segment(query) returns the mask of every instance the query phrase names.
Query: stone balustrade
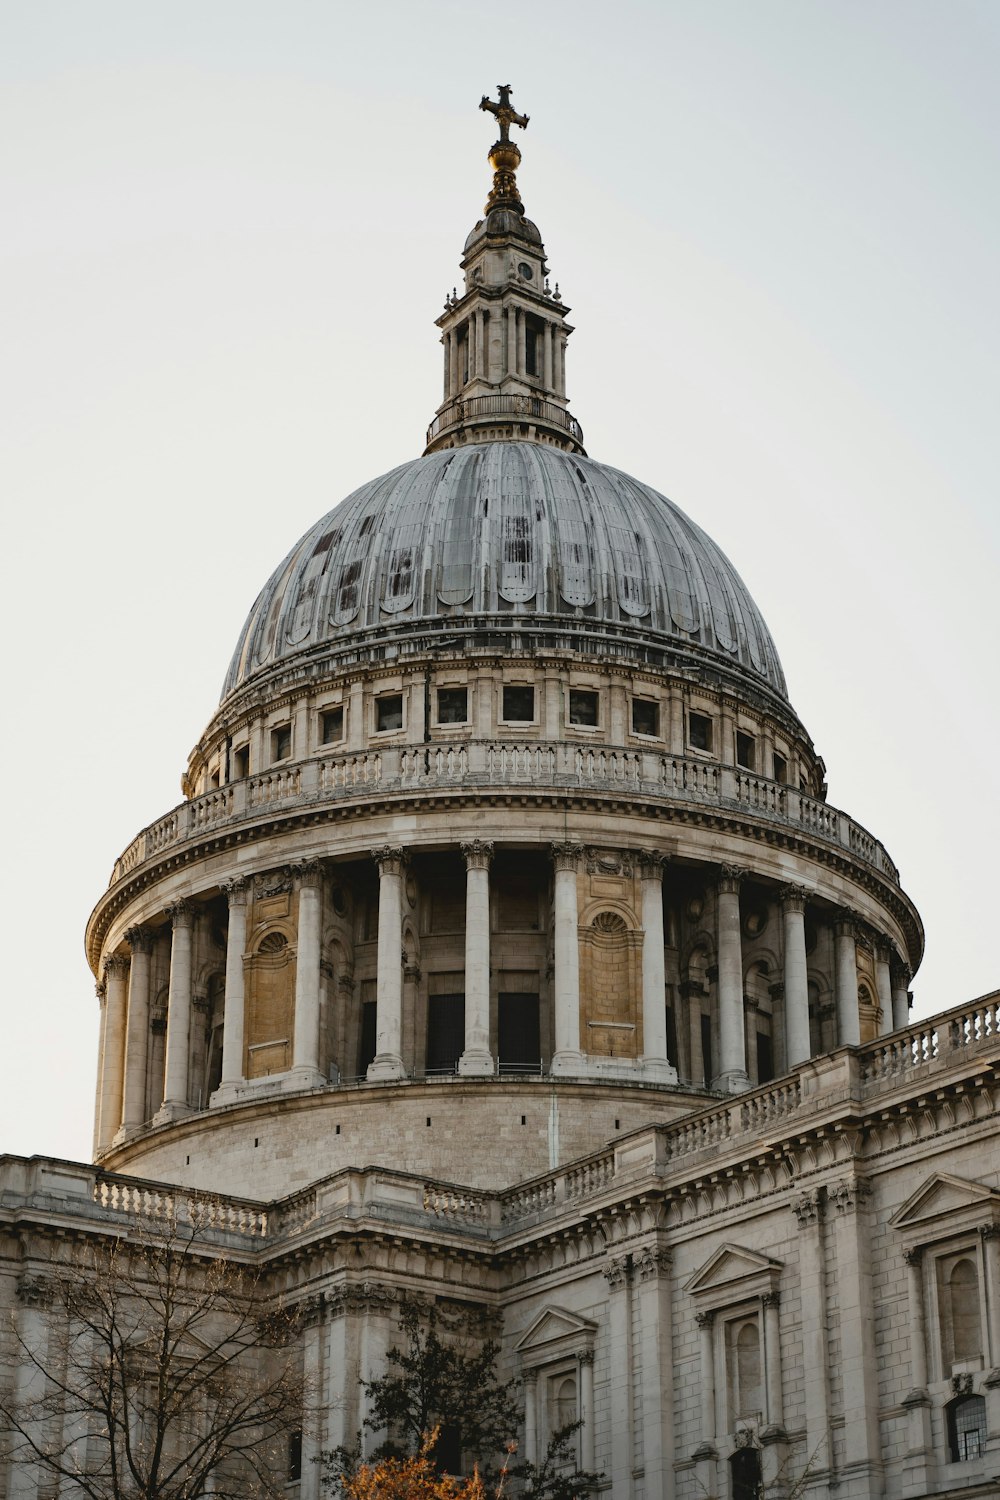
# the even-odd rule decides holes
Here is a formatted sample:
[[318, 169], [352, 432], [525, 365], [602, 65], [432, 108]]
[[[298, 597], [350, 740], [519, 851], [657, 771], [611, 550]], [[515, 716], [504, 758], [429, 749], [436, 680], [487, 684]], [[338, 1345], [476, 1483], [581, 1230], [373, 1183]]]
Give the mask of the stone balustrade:
[[376, 789], [383, 797], [442, 788], [478, 791], [516, 787], [609, 790], [746, 814], [829, 842], [899, 886], [899, 873], [881, 843], [845, 814], [786, 785], [728, 766], [697, 759], [607, 745], [535, 740], [472, 740], [318, 756], [257, 774], [182, 804], [139, 834], [115, 863], [109, 884], [113, 886], [150, 860], [204, 835], [251, 823], [257, 814], [295, 813], [354, 798], [367, 803]]

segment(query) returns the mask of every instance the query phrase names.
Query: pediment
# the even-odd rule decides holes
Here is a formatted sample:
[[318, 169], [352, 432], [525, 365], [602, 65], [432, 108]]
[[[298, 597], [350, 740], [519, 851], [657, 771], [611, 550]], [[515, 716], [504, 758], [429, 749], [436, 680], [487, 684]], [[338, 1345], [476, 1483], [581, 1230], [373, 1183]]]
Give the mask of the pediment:
[[953, 1220], [964, 1212], [981, 1212], [985, 1210], [991, 1215], [1000, 1209], [1000, 1193], [984, 1184], [943, 1173], [934, 1175], [915, 1192], [889, 1220], [889, 1226], [896, 1230], [909, 1230], [931, 1225], [936, 1221], [946, 1218]]
[[759, 1278], [774, 1281], [782, 1269], [782, 1263], [748, 1248], [724, 1243], [684, 1285], [684, 1290], [692, 1295], [730, 1290], [738, 1294], [743, 1283]]
[[592, 1340], [596, 1332], [596, 1325], [592, 1322], [557, 1306], [548, 1306], [537, 1315], [515, 1346], [515, 1352], [522, 1354], [537, 1352], [545, 1346], [574, 1339], [587, 1342]]

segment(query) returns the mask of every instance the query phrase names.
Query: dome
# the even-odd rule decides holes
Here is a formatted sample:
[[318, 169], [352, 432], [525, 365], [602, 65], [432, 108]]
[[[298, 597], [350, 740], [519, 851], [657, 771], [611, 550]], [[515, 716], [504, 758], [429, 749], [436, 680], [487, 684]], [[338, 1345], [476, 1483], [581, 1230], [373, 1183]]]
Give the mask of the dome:
[[466, 252], [482, 238], [487, 235], [502, 236], [514, 236], [542, 246], [542, 236], [536, 224], [511, 208], [496, 207], [491, 209], [484, 219], [477, 222], [466, 238], [464, 248]]
[[316, 648], [378, 630], [380, 639], [411, 632], [414, 625], [451, 620], [455, 627], [489, 616], [491, 629], [523, 630], [528, 617], [544, 617], [566, 628], [576, 623], [599, 634], [686, 652], [704, 667], [707, 657], [739, 671], [786, 698], [785, 680], [772, 638], [744, 583], [717, 545], [669, 499], [620, 471], [587, 458], [533, 442], [493, 442], [428, 454], [364, 485], [314, 525], [281, 563], [259, 596], [246, 622], [224, 683], [223, 700], [257, 674]]

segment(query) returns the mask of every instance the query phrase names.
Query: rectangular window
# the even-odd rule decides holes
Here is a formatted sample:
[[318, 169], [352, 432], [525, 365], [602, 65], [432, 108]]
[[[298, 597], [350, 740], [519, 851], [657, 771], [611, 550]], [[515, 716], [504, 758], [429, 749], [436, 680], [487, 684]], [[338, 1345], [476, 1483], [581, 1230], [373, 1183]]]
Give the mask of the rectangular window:
[[468, 691], [466, 687], [452, 687], [438, 689], [437, 721], [439, 725], [463, 723], [468, 722]]
[[569, 693], [569, 720], [571, 724], [590, 727], [597, 726], [599, 719], [599, 696], [596, 692], [571, 689]]
[[539, 998], [537, 993], [517, 993], [501, 992], [498, 997], [498, 1046], [499, 1070], [501, 1074], [536, 1073], [540, 1071], [541, 1054], [540, 1049]]
[[540, 375], [538, 356], [538, 334], [537, 329], [528, 319], [525, 329], [525, 354], [526, 374], [536, 378]]
[[756, 1036], [757, 1052], [757, 1083], [762, 1084], [772, 1081], [774, 1077], [773, 1055], [771, 1038], [769, 1034], [758, 1031]]
[[290, 723], [271, 730], [271, 763], [285, 760], [291, 756], [292, 732]]
[[711, 1018], [703, 1013], [700, 1020], [703, 1065], [704, 1069], [704, 1083], [706, 1087], [710, 1085], [714, 1072], [712, 1052], [712, 1037]]
[[736, 762], [738, 766], [751, 770], [755, 770], [755, 742], [752, 736], [737, 730], [736, 737]]
[[535, 691], [533, 686], [504, 685], [502, 695], [502, 717], [506, 722], [533, 722], [535, 715]]
[[302, 1431], [294, 1431], [288, 1435], [288, 1454], [287, 1477], [289, 1481], [301, 1480], [302, 1474]]
[[688, 714], [688, 741], [690, 746], [695, 749], [705, 751], [711, 751], [713, 742], [713, 726], [712, 721], [708, 716], [692, 711]]
[[394, 694], [378, 698], [375, 704], [376, 732], [385, 732], [403, 729], [403, 698], [401, 694]]
[[233, 778], [237, 780], [246, 778], [249, 774], [250, 753], [248, 745], [244, 745], [235, 750], [233, 754]]
[[456, 1073], [459, 1059], [464, 1049], [464, 1022], [465, 1000], [464, 994], [433, 994], [428, 996], [428, 1020], [426, 1070], [427, 1074], [451, 1074]]
[[326, 744], [337, 742], [344, 738], [344, 710], [342, 705], [323, 711], [321, 717], [321, 743]]
[[358, 1063], [358, 1076], [363, 1078], [376, 1054], [377, 1036], [377, 1001], [367, 1000], [362, 1003]]
[[658, 737], [659, 733], [659, 705], [654, 701], [637, 698], [632, 698], [632, 729], [635, 734]]
[[772, 757], [773, 769], [773, 780], [781, 784], [785, 784], [787, 780], [787, 759], [775, 750]]

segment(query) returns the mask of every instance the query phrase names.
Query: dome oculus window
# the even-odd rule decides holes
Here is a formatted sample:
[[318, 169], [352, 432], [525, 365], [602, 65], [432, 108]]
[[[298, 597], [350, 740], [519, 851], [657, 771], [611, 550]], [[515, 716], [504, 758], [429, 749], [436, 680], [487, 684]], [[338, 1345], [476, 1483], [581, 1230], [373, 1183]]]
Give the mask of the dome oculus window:
[[323, 711], [321, 715], [321, 742], [325, 744], [336, 743], [344, 738], [344, 711], [343, 706], [337, 706]]
[[504, 685], [502, 692], [502, 716], [505, 722], [520, 723], [529, 723], [534, 721], [535, 713], [535, 691], [533, 686], [517, 685]]
[[376, 732], [381, 733], [396, 731], [403, 728], [403, 699], [402, 694], [391, 694], [376, 699], [375, 706], [375, 720]]
[[597, 692], [586, 690], [577, 690], [571, 689], [569, 693], [569, 724], [587, 727], [596, 727], [599, 722], [599, 696]]
[[271, 732], [271, 762], [275, 763], [291, 757], [292, 743], [292, 732], [290, 723], [274, 728]]
[[638, 698], [632, 698], [632, 729], [635, 734], [653, 737], [659, 737], [659, 706], [655, 701]]
[[691, 748], [703, 751], [711, 751], [713, 747], [713, 723], [709, 717], [691, 710], [688, 715], [688, 742]]
[[466, 723], [468, 719], [468, 689], [463, 687], [438, 688], [437, 701], [437, 721], [439, 725]]
[[755, 769], [755, 741], [751, 735], [737, 731], [736, 736], [736, 762], [738, 766], [751, 771]]

